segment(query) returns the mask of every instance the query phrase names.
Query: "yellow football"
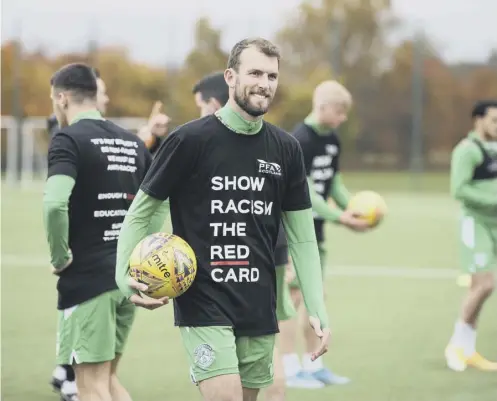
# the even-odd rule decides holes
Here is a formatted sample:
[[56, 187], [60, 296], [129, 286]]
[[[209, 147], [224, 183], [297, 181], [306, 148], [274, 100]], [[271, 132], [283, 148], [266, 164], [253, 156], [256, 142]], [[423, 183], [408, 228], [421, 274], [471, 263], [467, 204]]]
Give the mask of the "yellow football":
[[351, 197], [348, 207], [348, 210], [359, 215], [371, 225], [376, 225], [383, 219], [387, 212], [387, 205], [383, 198], [377, 193], [373, 191], [360, 191]]
[[153, 298], [159, 298], [164, 297], [175, 298], [183, 294], [192, 284], [195, 278], [197, 270], [197, 264], [195, 255], [193, 249], [181, 238], [175, 235], [159, 232], [148, 236], [138, 243], [134, 249], [129, 261], [129, 272], [130, 276], [139, 282], [147, 285], [148, 289], [143, 293]]

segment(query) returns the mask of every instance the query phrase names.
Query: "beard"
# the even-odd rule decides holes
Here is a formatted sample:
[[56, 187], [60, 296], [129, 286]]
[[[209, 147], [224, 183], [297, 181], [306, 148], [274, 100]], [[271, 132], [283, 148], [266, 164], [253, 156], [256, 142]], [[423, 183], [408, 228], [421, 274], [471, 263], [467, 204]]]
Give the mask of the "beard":
[[[240, 108], [248, 114], [253, 117], [258, 117], [266, 114], [272, 101], [272, 97], [268, 91], [260, 91], [251, 90], [248, 94], [244, 92], [243, 88], [239, 87], [241, 86], [238, 80], [235, 87], [234, 96], [234, 100]], [[258, 94], [266, 97], [268, 101], [266, 106], [261, 105], [261, 106], [251, 104], [250, 99], [250, 95], [254, 94]]]

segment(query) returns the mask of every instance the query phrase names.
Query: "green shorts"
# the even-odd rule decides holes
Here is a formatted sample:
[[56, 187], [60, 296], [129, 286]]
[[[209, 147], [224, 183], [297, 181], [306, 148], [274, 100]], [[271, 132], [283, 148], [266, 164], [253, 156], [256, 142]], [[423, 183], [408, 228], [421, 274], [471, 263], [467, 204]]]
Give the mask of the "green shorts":
[[470, 216], [463, 216], [461, 223], [462, 265], [466, 273], [474, 274], [497, 268], [497, 226], [486, 225]]
[[286, 265], [276, 266], [276, 271], [277, 305], [276, 312], [278, 321], [288, 320], [292, 318], [296, 313], [290, 294], [289, 286], [285, 282]]
[[243, 387], [256, 389], [267, 387], [273, 383], [273, 353], [275, 341], [275, 335], [269, 335], [254, 337], [235, 337], [232, 327], [220, 326], [209, 326], [207, 327], [180, 327], [183, 344], [188, 355], [190, 367], [190, 374], [192, 381], [196, 384], [204, 380], [221, 375], [234, 374], [239, 374]]
[[[320, 258], [321, 267], [323, 278], [324, 280], [326, 269], [327, 264], [326, 259], [326, 251], [324, 247], [324, 243], [318, 243], [319, 254]], [[293, 288], [300, 288], [300, 284], [296, 276], [290, 283], [290, 287]]]
[[64, 364], [99, 363], [113, 360], [117, 354], [122, 353], [135, 316], [135, 306], [118, 290], [113, 290], [102, 294], [88, 301], [64, 310], [59, 311], [59, 323], [57, 337], [57, 364]]

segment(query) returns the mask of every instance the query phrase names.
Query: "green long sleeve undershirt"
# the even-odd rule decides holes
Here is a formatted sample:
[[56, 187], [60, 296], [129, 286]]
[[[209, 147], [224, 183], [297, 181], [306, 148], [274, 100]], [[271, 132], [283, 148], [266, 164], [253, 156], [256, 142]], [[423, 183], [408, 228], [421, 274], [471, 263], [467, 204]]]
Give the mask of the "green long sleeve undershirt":
[[43, 200], [43, 212], [46, 237], [49, 245], [52, 266], [56, 269], [60, 269], [66, 265], [70, 258], [70, 253], [68, 237], [69, 237], [69, 224], [68, 207], [69, 201], [75, 182], [74, 178], [64, 175], [55, 175], [48, 178], [45, 186]]
[[306, 308], [310, 316], [316, 317], [320, 320], [322, 328], [329, 328], [329, 320], [324, 302], [323, 283], [322, 273], [320, 265], [320, 257], [315, 232], [313, 220], [312, 209], [303, 210], [283, 213], [282, 221], [287, 237], [289, 250], [300, 286]]
[[[476, 167], [482, 163], [483, 159], [483, 155], [481, 149], [471, 140], [465, 139], [458, 144], [452, 153], [451, 162], [450, 187], [451, 195], [457, 200], [461, 202], [466, 213], [485, 219], [489, 219], [497, 221], [497, 180], [486, 180], [476, 181], [472, 179]], [[474, 134], [469, 135], [470, 139]]]
[[336, 203], [337, 207], [330, 206], [324, 198], [315, 191], [312, 178], [308, 177], [309, 189], [313, 211], [321, 218], [336, 223], [338, 223], [342, 214], [344, 209], [346, 209], [350, 199], [350, 194], [344, 184], [340, 174], [337, 174], [334, 178], [330, 190], [329, 195]]
[[[282, 219], [288, 239], [290, 253], [292, 257], [296, 272], [299, 279], [305, 304], [310, 316], [319, 318], [323, 328], [328, 327], [328, 319], [323, 298], [323, 287], [318, 247], [316, 240], [311, 209], [292, 212], [285, 212]], [[130, 297], [133, 293], [128, 284], [129, 258], [134, 248], [148, 233], [158, 231], [150, 228], [161, 214], [156, 211], [166, 203], [145, 194], [143, 191], [139, 191], [132, 204], [124, 220], [118, 242], [116, 268], [116, 283], [125, 296]]]
[[[66, 175], [58, 174], [48, 178], [45, 185], [43, 200], [43, 211], [45, 232], [49, 246], [52, 266], [56, 269], [64, 267], [70, 259], [71, 253], [69, 246], [69, 218], [68, 211], [69, 199], [75, 184], [75, 179]], [[73, 124], [83, 119], [88, 119], [103, 120], [103, 118], [97, 110], [92, 110], [83, 111], [75, 115], [69, 124]]]
[[[54, 175], [49, 178], [46, 183], [43, 200], [43, 212], [46, 235], [50, 250], [51, 260], [52, 265], [57, 269], [66, 265], [70, 258], [69, 239], [69, 222], [68, 207], [69, 201], [75, 182], [74, 178], [64, 175]], [[157, 212], [148, 228], [147, 235], [161, 230], [168, 216], [169, 206], [169, 202], [164, 202], [163, 206], [157, 210]]]
[[118, 241], [117, 250], [115, 278], [118, 286], [123, 294], [129, 298], [134, 292], [128, 285], [128, 281], [129, 259], [136, 245], [144, 238], [148, 235], [161, 231], [170, 209], [169, 201], [164, 201], [158, 200], [147, 195], [141, 190], [139, 190], [132, 203], [126, 215], [122, 225]]

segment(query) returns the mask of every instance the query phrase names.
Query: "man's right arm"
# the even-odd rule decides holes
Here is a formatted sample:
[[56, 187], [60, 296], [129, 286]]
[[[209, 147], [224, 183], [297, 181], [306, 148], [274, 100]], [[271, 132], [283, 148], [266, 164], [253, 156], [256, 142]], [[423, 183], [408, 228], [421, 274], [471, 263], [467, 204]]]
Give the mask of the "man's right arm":
[[472, 179], [475, 169], [483, 160], [483, 156], [481, 151], [471, 140], [466, 140], [457, 146], [452, 153], [451, 162], [450, 188], [452, 196], [456, 199], [470, 206], [481, 207], [497, 207], [497, 194], [484, 192], [472, 185]]
[[137, 194], [125, 217], [120, 233], [118, 242], [117, 251], [115, 279], [118, 286], [124, 295], [129, 298], [134, 292], [129, 288], [128, 283], [129, 259], [136, 245], [146, 236], [161, 230], [164, 222], [169, 212], [169, 202], [160, 200], [148, 195], [141, 190]]
[[121, 229], [118, 241], [115, 280], [120, 289], [128, 298], [135, 292], [128, 286], [129, 257], [137, 244], [148, 235], [160, 231], [169, 212], [169, 202], [167, 201], [176, 191], [188, 178], [192, 170], [194, 155], [192, 149], [186, 145], [183, 135], [178, 130], [167, 137], [154, 158], [137, 194], [128, 210]]

